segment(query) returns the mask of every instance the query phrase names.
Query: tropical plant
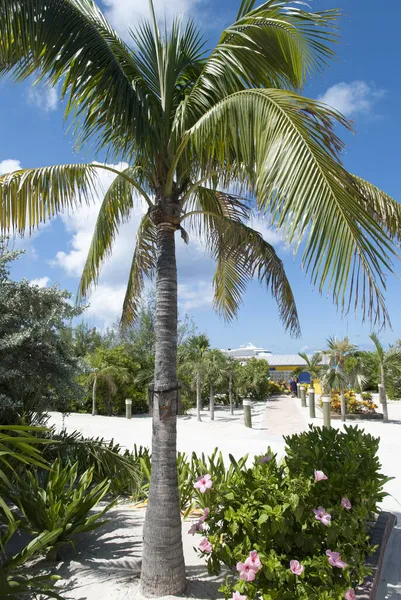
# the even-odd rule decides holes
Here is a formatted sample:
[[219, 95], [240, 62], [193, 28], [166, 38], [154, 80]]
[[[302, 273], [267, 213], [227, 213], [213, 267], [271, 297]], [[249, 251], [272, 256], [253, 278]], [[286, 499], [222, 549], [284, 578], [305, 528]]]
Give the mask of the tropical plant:
[[314, 381], [319, 378], [322, 368], [322, 352], [317, 352], [310, 356], [303, 352], [298, 352], [299, 356], [305, 361], [306, 365], [299, 368], [301, 372], [305, 372], [309, 373], [310, 377], [310, 387], [314, 389]]
[[[384, 496], [383, 487], [387, 480], [381, 473], [377, 455], [379, 440], [355, 428], [347, 428], [345, 433], [312, 428], [309, 432], [287, 438], [287, 455], [283, 464], [268, 448], [265, 456], [257, 457], [251, 466], [234, 461], [233, 475], [229, 479], [213, 477], [213, 487], [203, 490], [201, 505], [209, 508], [189, 533], [202, 535], [199, 552], [206, 560], [209, 572], [218, 574], [223, 564], [237, 571], [233, 586], [228, 577], [221, 589], [226, 598], [231, 598], [234, 591], [251, 599], [262, 597], [287, 600], [316, 598], [327, 600], [343, 598], [346, 591], [358, 587], [370, 569], [365, 565], [366, 555], [372, 552], [367, 527]], [[334, 568], [329, 559], [331, 548], [342, 555], [336, 557], [340, 561]]]
[[401, 375], [401, 348], [396, 346], [386, 351], [382, 345], [376, 333], [371, 333], [370, 338], [375, 346], [375, 351], [373, 354], [374, 359], [378, 367], [380, 372], [381, 390], [380, 401], [382, 405], [383, 415], [383, 421], [387, 423], [388, 419], [387, 392], [386, 389], [387, 380], [388, 376]]
[[139, 458], [136, 452], [131, 453], [127, 450], [123, 451], [120, 445], [112, 441], [107, 441], [101, 438], [85, 438], [79, 431], [71, 432], [64, 430], [57, 433], [53, 427], [48, 434], [50, 438], [44, 447], [42, 453], [43, 458], [50, 464], [59, 458], [63, 465], [70, 464], [77, 464], [79, 476], [89, 469], [93, 469], [92, 483], [97, 484], [106, 480], [110, 481], [110, 492], [114, 495], [136, 495], [140, 484], [140, 469]]
[[328, 348], [322, 352], [328, 358], [329, 364], [323, 368], [321, 380], [323, 388], [327, 391], [327, 389], [339, 389], [341, 400], [341, 418], [344, 423], [346, 420], [346, 412], [345, 391], [346, 387], [349, 382], [349, 378], [345, 369], [345, 362], [346, 358], [353, 355], [357, 349], [356, 345], [351, 344], [348, 337], [341, 339], [335, 337], [331, 337], [327, 339]]
[[216, 387], [224, 383], [225, 370], [227, 366], [227, 358], [222, 352], [216, 349], [212, 349], [207, 352], [205, 359], [205, 378], [209, 381], [210, 398], [209, 396], [210, 408], [210, 419], [214, 421], [214, 395]]
[[346, 309], [353, 300], [370, 318], [381, 321], [388, 319], [383, 297], [386, 272], [396, 251], [391, 238], [399, 236], [400, 205], [373, 186], [346, 172], [339, 159], [343, 146], [334, 130], [336, 125], [350, 126], [343, 116], [327, 106], [298, 94], [308, 75], [323, 68], [332, 56], [331, 44], [337, 39], [333, 30], [339, 11], [308, 12], [303, 6], [282, 0], [268, 0], [256, 8], [256, 0], [242, 0], [234, 23], [224, 31], [212, 52], [206, 56], [203, 40], [192, 21], [182, 27], [177, 20], [162, 35], [150, 0], [151, 19], [132, 33], [134, 49], [121, 41], [92, 0], [62, 0], [46, 3], [41, 0], [0, 0], [0, 72], [24, 80], [34, 74], [54, 86], [62, 82], [62, 93], [79, 149], [87, 143], [110, 158], [128, 161], [126, 169], [97, 163], [19, 170], [0, 179], [0, 223], [3, 231], [32, 231], [40, 223], [87, 200], [95, 186], [97, 173], [105, 170], [117, 175], [103, 200], [80, 286], [81, 299], [97, 280], [102, 262], [110, 253], [120, 226], [129, 219], [138, 194], [149, 207], [140, 224], [123, 310], [123, 323], [128, 324], [135, 318], [145, 277], [156, 276], [156, 330], [152, 458], [154, 466], [144, 533], [142, 586], [148, 595], [180, 594], [186, 586], [176, 474], [177, 336], [177, 283], [175, 232], [189, 240], [183, 225], [200, 235], [217, 263], [214, 281], [216, 309], [230, 319], [236, 315], [247, 283], [257, 277], [278, 301], [279, 314], [286, 328], [296, 335], [300, 328], [292, 292], [281, 262], [273, 248], [249, 225], [253, 207], [270, 215], [289, 243], [303, 240], [303, 265], [319, 289], [331, 291], [335, 303]]
[[181, 346], [180, 351], [180, 358], [186, 364], [186, 368], [190, 370], [194, 374], [196, 385], [196, 394], [197, 420], [201, 422], [202, 394], [202, 382], [205, 370], [207, 353], [210, 349], [210, 345], [208, 337], [204, 334], [196, 335], [189, 338], [186, 343]]
[[58, 552], [60, 547], [66, 544], [73, 544], [73, 537], [79, 533], [94, 530], [106, 522], [102, 520], [103, 515], [115, 505], [117, 499], [107, 505], [101, 510], [90, 516], [89, 511], [98, 505], [110, 489], [110, 482], [105, 480], [92, 487], [93, 473], [93, 466], [78, 477], [78, 463], [62, 465], [61, 460], [57, 458], [52, 464], [50, 469], [36, 472], [27, 471], [25, 477], [19, 479], [16, 483], [8, 492], [9, 499], [18, 507], [22, 514], [19, 526], [32, 534], [39, 535], [46, 531], [51, 533], [57, 531], [57, 536], [53, 539], [47, 555], [49, 559], [58, 560]]
[[258, 359], [254, 357], [248, 360], [241, 370], [240, 380], [239, 385], [242, 395], [258, 401], [266, 400], [269, 394], [269, 382], [270, 370], [268, 362], [263, 359]]
[[118, 387], [118, 381], [129, 382], [129, 370], [125, 367], [112, 364], [107, 360], [108, 356], [108, 351], [100, 348], [92, 356], [87, 357], [87, 361], [90, 365], [90, 371], [81, 377], [86, 386], [92, 388], [92, 416], [95, 416], [97, 411], [97, 394], [99, 384], [103, 384], [106, 393], [104, 395], [107, 412], [110, 417], [113, 413], [113, 408], [111, 398], [117, 393]]
[[14, 484], [20, 480], [20, 474], [26, 472], [27, 467], [48, 468], [47, 464], [42, 455], [40, 449], [50, 441], [42, 437], [46, 431], [43, 427], [9, 426], [0, 426], [0, 519], [3, 525], [0, 535], [0, 548], [3, 553], [0, 569], [0, 588], [2, 597], [16, 600], [26, 594], [40, 594], [47, 597], [60, 598], [52, 589], [55, 582], [60, 577], [38, 575], [24, 567], [26, 561], [34, 555], [43, 551], [54, 541], [59, 533], [59, 530], [41, 532], [16, 554], [10, 557], [5, 550], [6, 544], [15, 534], [20, 523], [7, 504], [8, 493]]

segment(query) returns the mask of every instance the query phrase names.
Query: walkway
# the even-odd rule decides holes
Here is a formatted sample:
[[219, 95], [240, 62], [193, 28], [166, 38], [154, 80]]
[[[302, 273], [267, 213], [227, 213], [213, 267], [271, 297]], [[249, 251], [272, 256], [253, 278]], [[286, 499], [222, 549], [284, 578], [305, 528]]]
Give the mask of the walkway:
[[264, 416], [262, 422], [262, 427], [267, 431], [267, 437], [274, 436], [285, 436], [303, 432], [307, 427], [307, 421], [299, 409], [300, 399], [287, 396], [280, 396], [272, 399], [267, 402]]

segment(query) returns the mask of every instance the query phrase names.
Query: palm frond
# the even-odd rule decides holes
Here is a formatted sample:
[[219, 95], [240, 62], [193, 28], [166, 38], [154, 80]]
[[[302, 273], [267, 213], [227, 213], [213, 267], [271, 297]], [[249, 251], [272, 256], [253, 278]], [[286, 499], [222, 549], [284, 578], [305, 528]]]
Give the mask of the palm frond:
[[0, 29], [2, 33], [0, 44], [1, 73], [12, 73], [15, 79], [20, 81], [36, 73], [52, 85], [62, 82], [62, 96], [68, 96], [66, 115], [72, 117], [79, 146], [90, 140], [96, 140], [97, 147], [106, 147], [117, 156], [126, 155], [131, 157], [137, 147], [149, 143], [148, 116], [152, 115], [157, 119], [157, 104], [136, 64], [134, 54], [121, 40], [105, 19], [95, 2], [88, 0], [58, 0], [54, 3], [41, 0], [0, 0]]
[[105, 258], [111, 255], [113, 243], [121, 225], [128, 221], [135, 204], [136, 189], [132, 185], [131, 181], [135, 182], [138, 175], [138, 169], [130, 166], [114, 179], [106, 193], [99, 211], [86, 262], [82, 274], [79, 286], [78, 297], [78, 301], [82, 301], [87, 295], [88, 291], [93, 284], [97, 284], [101, 268]]
[[401, 204], [374, 185], [359, 177], [352, 175], [354, 182], [361, 197], [364, 209], [379, 223], [380, 223], [390, 236], [398, 241], [401, 241]]
[[126, 293], [124, 300], [121, 321], [121, 326], [126, 327], [132, 325], [138, 314], [139, 303], [143, 289], [144, 283], [144, 277], [152, 278], [156, 267], [156, 227], [147, 213], [143, 218], [138, 229], [136, 244], [130, 271]]
[[40, 224], [83, 203], [88, 203], [97, 183], [96, 164], [72, 164], [30, 169], [19, 170], [0, 177], [0, 228], [3, 233], [12, 232], [24, 233], [27, 229], [31, 232]]
[[291, 335], [298, 337], [300, 333], [299, 318], [293, 293], [282, 262], [271, 245], [263, 239], [262, 235], [243, 223], [218, 216], [215, 220], [216, 232], [208, 242], [217, 262], [216, 272], [214, 277], [215, 299], [215, 306], [220, 313], [230, 320], [235, 316], [242, 301], [242, 297], [248, 283], [255, 278], [260, 282], [265, 285], [277, 302], [280, 320]]
[[224, 31], [217, 45], [209, 57], [185, 104], [185, 114], [187, 126], [207, 110], [228, 95], [247, 88], [272, 87], [296, 89], [302, 86], [307, 75], [324, 67], [333, 53], [330, 45], [338, 39], [332, 28], [341, 14], [336, 10], [312, 13], [304, 11], [290, 2], [279, 0], [269, 0], [255, 9], [254, 2], [245, 0], [241, 5], [236, 22]]
[[347, 126], [347, 121], [338, 113], [319, 103], [286, 91], [271, 89], [254, 89], [233, 94], [204, 114], [190, 131], [190, 139], [200, 156], [200, 162], [214, 161], [222, 167], [234, 163], [255, 166], [253, 174], [248, 174], [250, 187], [254, 186], [258, 207], [262, 211], [269, 211], [277, 225], [282, 229], [289, 243], [302, 240], [304, 248], [302, 262], [313, 283], [319, 285], [319, 290], [331, 292], [335, 303], [346, 313], [353, 299], [355, 308], [361, 307], [363, 318], [367, 316], [374, 321], [386, 322], [388, 318], [383, 296], [385, 285], [385, 272], [392, 270], [391, 257], [396, 254], [393, 243], [364, 206], [365, 201], [338, 160], [342, 145], [333, 129], [335, 121]]

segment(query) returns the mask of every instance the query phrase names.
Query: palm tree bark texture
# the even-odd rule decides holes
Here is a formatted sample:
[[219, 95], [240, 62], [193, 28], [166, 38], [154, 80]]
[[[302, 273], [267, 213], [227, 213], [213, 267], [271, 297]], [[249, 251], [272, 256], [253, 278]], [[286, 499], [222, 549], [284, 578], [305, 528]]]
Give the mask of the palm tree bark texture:
[[176, 435], [178, 404], [178, 388], [176, 362], [177, 348], [177, 276], [175, 242], [174, 238], [176, 227], [167, 221], [157, 224], [156, 304], [156, 341], [155, 374], [153, 391], [152, 464], [149, 499], [144, 528], [143, 541], [144, 546], [142, 572], [142, 586], [148, 595], [168, 595], [173, 589], [175, 594], [183, 592], [186, 586], [185, 569], [183, 551], [176, 465]]

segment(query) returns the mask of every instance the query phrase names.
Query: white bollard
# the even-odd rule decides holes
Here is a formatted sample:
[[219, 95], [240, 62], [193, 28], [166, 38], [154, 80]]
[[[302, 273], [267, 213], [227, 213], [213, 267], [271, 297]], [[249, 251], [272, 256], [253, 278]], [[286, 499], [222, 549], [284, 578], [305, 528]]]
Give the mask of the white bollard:
[[132, 399], [127, 399], [125, 400], [126, 410], [126, 417], [127, 419], [131, 419], [132, 415]]

